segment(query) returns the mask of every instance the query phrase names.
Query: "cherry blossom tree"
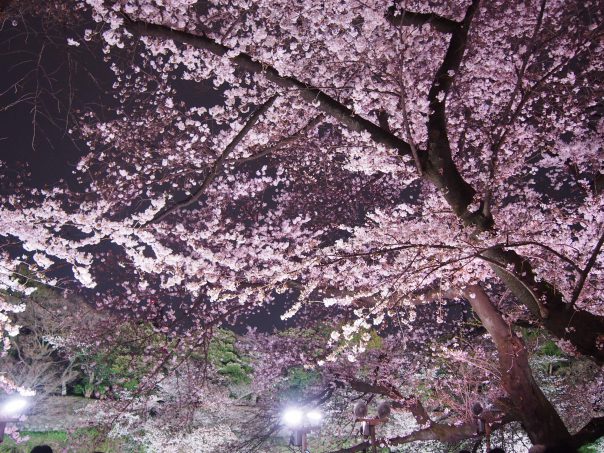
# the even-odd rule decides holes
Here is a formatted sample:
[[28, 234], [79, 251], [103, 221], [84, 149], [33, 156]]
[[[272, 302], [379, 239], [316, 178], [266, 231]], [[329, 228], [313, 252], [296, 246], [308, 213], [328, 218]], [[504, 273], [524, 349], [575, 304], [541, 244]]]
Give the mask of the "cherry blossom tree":
[[[440, 442], [434, 451], [444, 451], [443, 443], [459, 450], [463, 441], [477, 446], [492, 437], [491, 442], [500, 446], [504, 436], [524, 431], [517, 423], [522, 422], [533, 442], [554, 443], [559, 436], [565, 452], [601, 436], [601, 408], [591, 402], [602, 393], [601, 380], [580, 366], [574, 371], [568, 370], [555, 379], [535, 372], [541, 368], [536, 359], [543, 359], [543, 339], [506, 338], [513, 332], [490, 303], [486, 294], [475, 286], [467, 296], [476, 304], [478, 316], [485, 321], [487, 335], [470, 320], [458, 319], [454, 330], [420, 328], [428, 321], [421, 315], [411, 331], [372, 339], [364, 352], [359, 353], [354, 362], [338, 360], [317, 367], [316, 363], [330, 348], [325, 347], [332, 320], [315, 330], [291, 330], [276, 335], [248, 334], [242, 342], [255, 360], [255, 377], [252, 388], [261, 398], [261, 403], [272, 417], [260, 423], [268, 430], [278, 424], [283, 408], [293, 404], [322, 408], [325, 414], [326, 443], [312, 447], [320, 451], [336, 451], [333, 446], [339, 443], [342, 447], [338, 452], [362, 451], [371, 445], [356, 437], [352, 423], [352, 406], [361, 399], [371, 402], [388, 400], [393, 408], [393, 417], [379, 429], [380, 443], [407, 451], [430, 450], [425, 443]], [[298, 374], [297, 369], [309, 377], [302, 394], [290, 392]], [[480, 430], [472, 408], [479, 401], [485, 409], [481, 415], [484, 429]], [[577, 392], [573, 391], [579, 377], [585, 381]], [[333, 348], [344, 354], [340, 338]], [[526, 445], [511, 450], [525, 452]], [[544, 395], [555, 401], [555, 410]], [[557, 430], [543, 434], [557, 423]], [[532, 355], [531, 368], [526, 361]], [[547, 417], [553, 417], [555, 421], [547, 423]], [[261, 432], [259, 427], [249, 432]]]
[[[82, 14], [90, 14], [95, 24], [67, 37], [75, 52], [91, 40], [102, 40], [105, 59], [113, 72], [115, 104], [108, 112], [81, 107], [71, 133], [87, 142], [88, 151], [75, 170], [84, 191], [61, 185], [31, 193], [22, 185], [4, 200], [0, 217], [0, 236], [18, 241], [33, 262], [52, 273], [54, 267], [68, 263], [77, 282], [101, 306], [153, 320], [162, 330], [187, 336], [242, 319], [264, 305], [286, 305], [284, 319], [319, 310], [347, 313], [346, 322], [333, 331], [328, 347], [401, 315], [410, 322], [422, 304], [438, 308], [448, 298], [468, 298], [476, 287], [489, 296], [468, 300], [493, 338], [502, 366], [511, 347], [520, 367], [503, 386], [520, 414], [547, 414], [547, 430], [527, 429], [532, 440], [570, 442], [570, 436], [532, 383], [522, 350], [514, 335], [502, 335], [503, 325], [530, 321], [554, 336], [565, 351], [584, 355], [601, 365], [604, 359], [603, 243], [602, 7], [598, 1], [448, 1], [437, 5], [417, 0], [390, 2], [288, 1], [90, 0], [74, 3]], [[350, 352], [349, 361], [362, 352], [370, 338], [362, 335]], [[329, 363], [337, 358], [329, 351], [322, 360]]]

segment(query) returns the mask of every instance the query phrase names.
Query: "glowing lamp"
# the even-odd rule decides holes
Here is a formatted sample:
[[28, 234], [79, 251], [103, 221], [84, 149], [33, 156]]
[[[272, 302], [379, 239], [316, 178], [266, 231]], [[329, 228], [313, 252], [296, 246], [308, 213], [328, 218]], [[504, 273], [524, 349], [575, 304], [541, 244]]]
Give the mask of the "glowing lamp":
[[27, 406], [29, 402], [25, 399], [20, 397], [13, 397], [3, 402], [0, 408], [0, 443], [3, 443], [4, 434], [7, 423], [17, 421], [13, 418], [20, 416], [22, 412]]
[[300, 409], [296, 408], [290, 408], [285, 411], [283, 415], [283, 423], [287, 426], [291, 428], [296, 428], [302, 425], [304, 413]]
[[482, 405], [479, 402], [475, 402], [472, 407], [471, 409], [473, 413], [475, 416], [479, 416], [483, 411]]
[[14, 417], [20, 415], [22, 411], [26, 408], [28, 404], [27, 400], [23, 398], [16, 397], [8, 400], [4, 402], [0, 408], [0, 414], [5, 417]]
[[378, 410], [378, 417], [381, 419], [386, 419], [390, 416], [391, 410], [390, 405], [388, 402], [384, 401], [384, 402], [380, 403], [377, 410]]

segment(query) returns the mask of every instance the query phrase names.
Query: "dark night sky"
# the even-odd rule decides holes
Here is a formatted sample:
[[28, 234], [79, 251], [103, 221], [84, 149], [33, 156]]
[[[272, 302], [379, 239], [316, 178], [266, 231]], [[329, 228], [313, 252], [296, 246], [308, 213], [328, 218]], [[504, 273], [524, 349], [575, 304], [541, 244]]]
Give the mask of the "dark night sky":
[[[93, 110], [102, 118], [111, 115], [112, 108], [118, 106], [111, 89], [114, 80], [108, 63], [104, 62], [101, 46], [93, 41], [87, 42], [81, 38], [85, 28], [96, 28], [94, 23], [83, 23], [76, 27], [66, 29], [29, 18], [15, 26], [6, 22], [0, 33], [0, 159], [6, 163], [8, 168], [3, 170], [13, 173], [21, 171], [25, 163], [31, 173], [29, 184], [36, 187], [56, 184], [61, 178], [74, 185], [73, 170], [79, 158], [87, 152], [85, 145], [66, 132], [77, 118], [76, 110]], [[222, 95], [220, 91], [191, 81], [175, 80], [173, 86], [176, 90], [176, 98], [184, 100], [188, 106], [203, 106], [208, 108], [221, 103]], [[67, 38], [75, 39], [81, 46], [75, 47], [67, 44]], [[36, 126], [34, 138], [34, 114]]]
[[23, 173], [24, 168], [31, 172], [31, 177], [26, 179], [27, 186], [41, 187], [56, 184], [61, 178], [73, 184], [73, 169], [79, 158], [86, 151], [67, 134], [69, 115], [76, 106], [75, 97], [77, 93], [79, 106], [92, 102], [106, 102], [111, 100], [110, 96], [104, 96], [102, 87], [96, 86], [87, 73], [88, 69], [97, 75], [97, 80], [108, 79], [109, 73], [102, 63], [91, 58], [82, 62], [83, 51], [74, 52], [74, 48], [67, 45], [67, 34], [58, 28], [51, 28], [41, 32], [42, 27], [39, 21], [28, 19], [26, 24], [20, 22], [16, 27], [6, 22], [0, 34], [0, 92], [4, 94], [0, 97], [0, 159], [6, 163], [9, 184], [18, 173]]
[[[39, 20], [28, 19], [26, 23], [18, 23], [16, 27], [7, 22], [0, 33], [0, 159], [3, 163], [0, 172], [0, 195], [15, 193], [17, 181], [22, 180], [25, 189], [55, 186], [64, 181], [73, 189], [80, 190], [73, 173], [79, 158], [87, 153], [86, 145], [67, 132], [77, 117], [76, 109], [93, 109], [97, 113], [109, 112], [116, 103], [111, 92], [113, 76], [103, 58], [100, 47], [77, 38], [78, 30], [44, 26]], [[279, 309], [263, 309], [233, 327], [241, 333], [250, 325], [266, 331], [287, 326], [279, 318], [289, 303], [281, 296], [276, 305], [281, 305]], [[221, 93], [188, 81], [176, 83], [177, 95], [189, 105], [213, 106], [221, 102]], [[82, 43], [79, 47], [68, 46], [67, 38], [75, 38]], [[71, 273], [63, 269], [64, 277], [71, 277]], [[106, 285], [101, 280], [96, 291]], [[79, 26], [81, 31], [92, 23]]]

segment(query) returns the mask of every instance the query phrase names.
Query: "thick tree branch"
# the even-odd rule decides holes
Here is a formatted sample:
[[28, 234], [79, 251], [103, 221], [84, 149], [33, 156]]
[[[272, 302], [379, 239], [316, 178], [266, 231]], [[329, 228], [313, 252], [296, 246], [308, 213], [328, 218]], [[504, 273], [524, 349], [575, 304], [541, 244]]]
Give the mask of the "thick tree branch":
[[539, 319], [545, 319], [549, 316], [549, 312], [545, 306], [529, 285], [519, 276], [515, 274], [515, 272], [508, 270], [506, 264], [497, 261], [486, 256], [481, 256], [482, 259], [489, 263], [491, 268], [509, 288], [513, 287], [522, 292], [525, 306]]
[[425, 160], [425, 171], [427, 178], [435, 184], [442, 191], [445, 198], [455, 213], [464, 220], [466, 224], [477, 224], [485, 228], [492, 226], [492, 218], [485, 218], [480, 212], [470, 213], [467, 210], [473, 199], [475, 191], [461, 176], [453, 160], [447, 131], [446, 108], [446, 98], [450, 89], [456, 73], [459, 69], [467, 44], [469, 28], [479, 5], [479, 0], [473, 0], [462, 22], [455, 26], [443, 61], [435, 75], [428, 96], [430, 113], [428, 119], [428, 141], [427, 146], [428, 156]]
[[418, 398], [413, 398], [406, 401], [404, 407], [410, 411], [414, 417], [419, 426], [423, 426], [428, 425], [432, 425], [433, 422], [424, 406]]
[[528, 240], [526, 241], [510, 242], [499, 244], [498, 246], [507, 248], [514, 247], [520, 247], [529, 245], [539, 247], [551, 253], [556, 256], [563, 261], [568, 264], [574, 269], [580, 271], [579, 265], [572, 260], [568, 257], [562, 253], [557, 251], [551, 247], [539, 242], [535, 241]]
[[[538, 279], [530, 262], [526, 259], [512, 250], [505, 250], [500, 247], [494, 247], [482, 252], [482, 256], [495, 262], [491, 267], [495, 273], [521, 303], [527, 307], [535, 317], [539, 319], [545, 329], [558, 338], [569, 342], [581, 353], [593, 359], [598, 363], [604, 363], [604, 349], [601, 343], [601, 339], [604, 334], [604, 318], [583, 310], [578, 310], [569, 304], [565, 303], [563, 296], [554, 286], [542, 279]], [[504, 270], [501, 266], [510, 266]], [[509, 273], [513, 269], [513, 276]], [[535, 303], [536, 298], [540, 303]]]
[[[370, 121], [356, 114], [351, 110], [321, 90], [313, 87], [293, 77], [282, 76], [275, 68], [256, 60], [251, 56], [245, 53], [240, 53], [235, 56], [229, 58], [233, 65], [255, 74], [261, 74], [267, 79], [281, 88], [289, 90], [296, 90], [304, 100], [316, 106], [317, 109], [328, 115], [333, 117], [348, 128], [357, 132], [368, 132], [375, 142], [397, 150], [400, 155], [411, 155], [409, 144]], [[131, 33], [138, 35], [171, 40], [195, 47], [223, 57], [232, 52], [234, 50], [221, 44], [207, 36], [174, 29], [166, 26], [131, 20], [126, 19], [124, 27]]]
[[358, 392], [365, 393], [370, 393], [377, 394], [391, 398], [396, 400], [405, 399], [394, 387], [385, 385], [377, 384], [371, 384], [360, 380], [354, 379], [349, 379], [341, 380], [341, 379], [336, 381], [336, 385], [343, 387], [347, 385], [352, 389]]
[[362, 451], [367, 451], [370, 447], [371, 449], [371, 444], [368, 440], [359, 444], [355, 445], [351, 447], [341, 449], [329, 452], [330, 453], [352, 453]]
[[579, 432], [572, 436], [572, 444], [574, 448], [578, 448], [584, 445], [591, 443], [604, 436], [604, 417], [599, 417], [591, 420], [582, 428]]
[[435, 440], [446, 443], [456, 442], [477, 437], [477, 428], [475, 423], [465, 423], [461, 425], [439, 424], [434, 424], [429, 427], [419, 430], [405, 436], [398, 436], [387, 440], [389, 445], [397, 445], [417, 441], [422, 441]]
[[195, 192], [185, 199], [174, 204], [161, 211], [151, 220], [143, 226], [146, 226], [150, 224], [159, 222], [176, 211], [189, 206], [198, 201], [205, 192], [215, 178], [220, 172], [226, 160], [231, 153], [244, 138], [253, 127], [261, 116], [271, 107], [277, 96], [272, 96], [264, 104], [254, 111], [242, 129], [236, 135], [226, 147], [208, 172], [199, 188]]

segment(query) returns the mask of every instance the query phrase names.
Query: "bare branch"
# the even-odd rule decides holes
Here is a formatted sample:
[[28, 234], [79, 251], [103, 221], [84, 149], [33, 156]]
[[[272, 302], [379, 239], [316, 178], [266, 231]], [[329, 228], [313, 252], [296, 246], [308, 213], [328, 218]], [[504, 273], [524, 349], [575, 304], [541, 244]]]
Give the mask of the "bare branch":
[[[538, 278], [530, 262], [514, 251], [495, 246], [481, 252], [481, 258], [497, 264], [491, 267], [495, 273], [520, 302], [528, 308], [534, 316], [540, 319], [543, 326], [552, 334], [558, 338], [568, 341], [581, 353], [585, 354], [598, 363], [604, 363], [604, 349], [599, 346], [600, 339], [604, 333], [604, 318], [584, 310], [577, 310], [571, 305], [565, 302], [563, 295], [556, 287], [544, 280]], [[535, 302], [536, 297], [547, 311], [547, 316], [542, 317], [540, 308]], [[507, 271], [503, 271], [502, 267], [506, 267]], [[509, 273], [513, 268], [513, 276]]]

